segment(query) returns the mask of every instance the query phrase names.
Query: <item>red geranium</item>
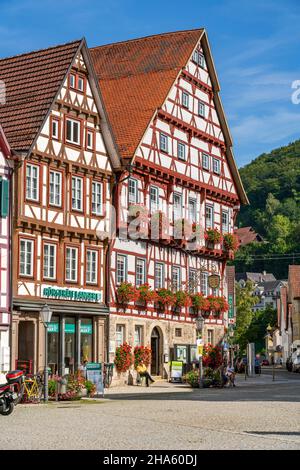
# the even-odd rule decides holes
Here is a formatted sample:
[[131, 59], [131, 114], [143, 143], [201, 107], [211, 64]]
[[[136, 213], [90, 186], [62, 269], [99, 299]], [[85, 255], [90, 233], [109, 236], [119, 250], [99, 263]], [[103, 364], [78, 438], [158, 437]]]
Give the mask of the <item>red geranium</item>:
[[132, 348], [129, 344], [125, 342], [116, 349], [115, 358], [114, 362], [116, 366], [117, 371], [120, 372], [126, 372], [130, 367], [133, 361]]

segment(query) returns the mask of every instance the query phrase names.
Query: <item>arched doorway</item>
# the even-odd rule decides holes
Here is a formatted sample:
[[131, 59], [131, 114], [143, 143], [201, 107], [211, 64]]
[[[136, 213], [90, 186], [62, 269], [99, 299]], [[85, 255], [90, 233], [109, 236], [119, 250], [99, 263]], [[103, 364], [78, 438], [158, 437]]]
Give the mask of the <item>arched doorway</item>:
[[161, 373], [161, 345], [162, 341], [161, 340], [162, 338], [160, 330], [156, 327], [152, 329], [151, 340], [151, 348], [152, 352], [151, 365], [151, 374], [155, 376], [160, 375]]

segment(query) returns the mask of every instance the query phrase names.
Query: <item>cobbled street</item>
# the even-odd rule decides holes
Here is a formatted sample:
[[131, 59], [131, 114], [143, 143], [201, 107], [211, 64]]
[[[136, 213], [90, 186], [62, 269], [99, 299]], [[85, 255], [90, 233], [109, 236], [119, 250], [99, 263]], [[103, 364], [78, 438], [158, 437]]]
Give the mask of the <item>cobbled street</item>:
[[0, 449], [165, 449], [300, 449], [300, 374], [294, 374], [281, 370], [276, 370], [275, 382], [272, 378], [272, 372], [269, 368], [261, 375], [245, 380], [243, 376], [238, 376], [236, 389], [192, 389], [183, 385], [169, 384], [163, 381], [157, 382], [149, 389], [135, 386], [108, 390], [105, 399], [65, 403], [50, 403], [46, 405], [18, 405], [10, 417], [0, 417], [5, 433], [1, 433], [0, 442]]

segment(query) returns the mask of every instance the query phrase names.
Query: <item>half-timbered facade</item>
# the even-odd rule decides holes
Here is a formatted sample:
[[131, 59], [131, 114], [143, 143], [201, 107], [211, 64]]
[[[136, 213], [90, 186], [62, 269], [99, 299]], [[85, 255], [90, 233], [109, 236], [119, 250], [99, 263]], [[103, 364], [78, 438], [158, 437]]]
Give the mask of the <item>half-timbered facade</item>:
[[10, 353], [9, 330], [11, 322], [11, 272], [10, 268], [11, 264], [11, 246], [10, 242], [11, 238], [11, 219], [10, 190], [11, 168], [10, 163], [11, 151], [0, 123], [0, 373], [9, 371], [10, 365]]
[[[126, 340], [132, 345], [149, 344], [152, 349], [151, 372], [156, 375], [165, 375], [168, 371], [168, 362], [173, 356], [174, 348], [181, 349], [184, 361], [192, 353], [196, 340], [195, 322], [189, 307], [160, 309], [155, 304], [141, 305], [130, 301], [126, 308], [120, 307], [116, 293], [118, 286], [127, 281], [136, 286], [147, 283], [154, 289], [169, 288], [176, 292], [180, 289], [227, 297], [226, 272], [225, 268], [228, 255], [221, 243], [209, 249], [204, 238], [206, 228], [216, 228], [222, 234], [233, 233], [235, 219], [241, 203], [248, 203], [232, 153], [232, 143], [219, 95], [219, 85], [205, 30], [195, 30], [160, 35], [93, 48], [91, 54], [117, 149], [123, 163], [123, 171], [118, 173], [114, 191], [114, 202], [117, 213], [117, 238], [111, 243], [110, 298], [110, 351], [112, 360], [117, 346]], [[205, 322], [204, 342], [215, 343], [221, 340], [228, 322], [228, 313], [217, 318], [211, 315]], [[182, 221], [187, 221], [197, 232], [196, 240], [188, 238], [184, 240], [175, 233]], [[152, 215], [164, 219], [164, 235], [153, 236]], [[211, 274], [220, 279], [220, 284], [214, 288], [210, 282]], [[138, 228], [130, 222], [138, 215]]]
[[[0, 77], [7, 85], [7, 105], [2, 107], [3, 126], [7, 131], [7, 137], [17, 156], [14, 172], [13, 295], [12, 360], [28, 361], [27, 366], [35, 371], [43, 367], [44, 329], [39, 313], [44, 304], [48, 304], [53, 313], [48, 331], [49, 365], [53, 372], [64, 373], [73, 372], [85, 361], [105, 361], [108, 310], [105, 304], [106, 297], [107, 241], [109, 230], [112, 165], [106, 149], [111, 143], [93, 70], [86, 45], [83, 40], [11, 58], [0, 60]], [[114, 165], [118, 167], [118, 159], [114, 157]]]

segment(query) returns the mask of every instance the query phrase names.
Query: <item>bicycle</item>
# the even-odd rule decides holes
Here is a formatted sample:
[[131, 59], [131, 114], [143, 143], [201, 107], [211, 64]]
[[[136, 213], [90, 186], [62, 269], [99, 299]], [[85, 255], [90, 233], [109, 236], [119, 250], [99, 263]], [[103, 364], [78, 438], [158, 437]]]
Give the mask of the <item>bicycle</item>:
[[43, 395], [43, 389], [44, 389], [42, 377], [39, 373], [34, 375], [27, 375], [25, 378], [23, 392], [22, 402], [25, 403], [38, 403], [40, 402]]
[[109, 388], [112, 382], [113, 374], [113, 370], [114, 364], [112, 363], [104, 363], [103, 370], [103, 383], [105, 388]]

